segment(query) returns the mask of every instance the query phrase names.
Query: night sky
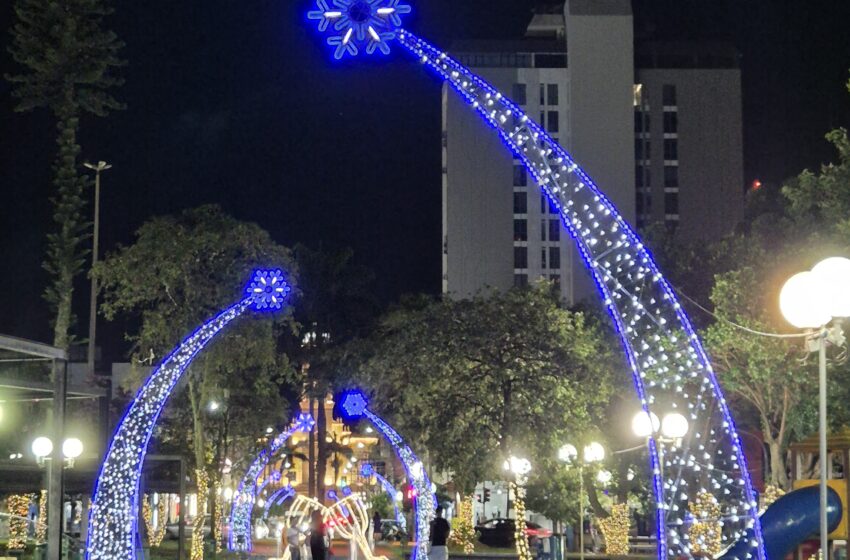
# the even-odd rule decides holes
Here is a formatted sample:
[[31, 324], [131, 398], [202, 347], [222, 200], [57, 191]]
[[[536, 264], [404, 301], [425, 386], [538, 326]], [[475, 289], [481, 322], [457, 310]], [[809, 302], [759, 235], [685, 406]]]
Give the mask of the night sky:
[[[101, 236], [106, 250], [131, 241], [133, 232], [149, 217], [214, 202], [239, 219], [258, 222], [283, 244], [302, 242], [314, 247], [354, 247], [358, 261], [377, 272], [376, 291], [387, 303], [408, 292], [439, 292], [441, 212], [440, 153], [440, 84], [397, 48], [388, 60], [335, 63], [304, 14], [313, 4], [307, 0], [183, 0], [148, 0], [144, 2], [119, 2], [109, 24], [126, 43], [125, 85], [115, 93], [129, 108], [106, 119], [84, 118], [80, 137], [84, 160], [106, 160], [115, 167], [104, 176]], [[850, 66], [850, 2], [843, 0], [792, 1], [788, 0], [635, 0], [637, 33], [664, 39], [715, 38], [732, 40], [743, 55], [746, 178], [777, 182], [834, 156], [822, 137], [829, 128], [850, 125], [850, 96], [844, 88]], [[7, 82], [0, 83], [0, 245], [0, 333], [51, 341], [50, 314], [40, 296], [48, 278], [41, 268], [50, 216], [51, 168], [54, 151], [54, 128], [46, 113], [14, 114]], [[523, 34], [534, 0], [418, 0], [410, 28], [443, 47], [460, 38], [516, 38]], [[85, 332], [88, 291], [83, 283], [77, 293], [81, 335]], [[0, 27], [7, 29], [12, 21], [11, 0], [0, 6]], [[5, 49], [0, 54], [0, 71], [17, 71]], [[115, 345], [121, 334], [118, 326], [105, 336], [106, 343]]]

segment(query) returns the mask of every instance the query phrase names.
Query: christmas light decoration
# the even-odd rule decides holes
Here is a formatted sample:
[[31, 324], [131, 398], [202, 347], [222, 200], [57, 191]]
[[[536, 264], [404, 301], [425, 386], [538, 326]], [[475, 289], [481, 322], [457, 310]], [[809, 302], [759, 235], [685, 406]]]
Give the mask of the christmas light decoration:
[[269, 444], [254, 460], [247, 469], [236, 491], [233, 495], [230, 519], [230, 534], [228, 544], [229, 550], [247, 552], [252, 550], [252, 519], [253, 509], [261, 489], [258, 479], [272, 458], [295, 433], [307, 433], [313, 430], [315, 422], [310, 414], [301, 413], [288, 429], [276, 436]]
[[[250, 309], [261, 312], [274, 310], [290, 290], [280, 270], [260, 270], [255, 272], [242, 300], [211, 319], [182, 342], [155, 370], [141, 388], [118, 426], [104, 460], [96, 485], [89, 520], [86, 560], [136, 560], [134, 540], [137, 530], [139, 506], [138, 499], [141, 470], [148, 444], [157, 421], [172, 391], [196, 356], [226, 327]], [[269, 285], [272, 291], [264, 290]], [[255, 291], [262, 286], [263, 291]]]
[[398, 506], [402, 500], [402, 495], [389, 480], [377, 473], [374, 469], [372, 465], [368, 463], [364, 463], [361, 467], [360, 472], [362, 477], [374, 477], [384, 490], [393, 505], [395, 518], [398, 525], [402, 533], [406, 533], [407, 529], [406, 520], [404, 514]]
[[44, 489], [42, 489], [39, 494], [39, 507], [38, 520], [36, 526], [36, 543], [42, 543], [46, 542], [47, 532], [47, 523], [48, 491]]
[[216, 554], [220, 553], [223, 549], [223, 526], [224, 500], [221, 480], [216, 480], [214, 484], [215, 508], [215, 526], [212, 528], [214, 537]]
[[207, 505], [209, 490], [209, 476], [204, 469], [196, 469], [196, 484], [197, 488], [196, 501], [197, 512], [193, 524], [193, 528], [191, 540], [190, 557], [191, 560], [203, 560], [204, 554], [204, 526], [206, 518]]
[[767, 485], [761, 496], [761, 506], [760, 511], [763, 512], [769, 508], [773, 503], [786, 494], [784, 490], [774, 485]]
[[263, 520], [268, 518], [271, 507], [280, 505], [288, 499], [294, 497], [296, 494], [294, 488], [290, 485], [277, 489], [269, 498], [264, 505]]
[[371, 411], [368, 407], [368, 402], [364, 394], [356, 389], [344, 394], [341, 399], [343, 416], [348, 422], [353, 422], [364, 417], [370, 420], [372, 424], [384, 437], [391, 445], [405, 470], [409, 482], [413, 489], [412, 498], [414, 510], [414, 529], [415, 545], [412, 551], [411, 560], [423, 559], [427, 558], [427, 551], [430, 541], [430, 524], [436, 508], [436, 495], [422, 463], [397, 432], [382, 419]]
[[515, 522], [515, 544], [518, 557], [519, 560], [532, 560], [532, 556], [529, 547], [528, 543], [526, 519], [525, 494], [525, 490], [523, 486], [515, 482], [510, 482], [510, 489], [513, 493], [515, 498], [514, 505], [516, 517]]
[[676, 408], [694, 428], [682, 439], [664, 443], [653, 439], [649, 443], [653, 491], [655, 498], [659, 559], [694, 557], [685, 521], [689, 502], [700, 493], [711, 492], [718, 500], [723, 521], [722, 544], [728, 547], [742, 540], [750, 545], [740, 560], [755, 557], [766, 560], [757, 504], [740, 439], [715, 374], [692, 324], [642, 241], [590, 177], [554, 139], [520, 107], [452, 57], [407, 30], [399, 27], [395, 33], [395, 41], [450, 85], [498, 135], [539, 185], [551, 206], [559, 211], [563, 224], [578, 246], [578, 250], [593, 278], [620, 337], [642, 407], [649, 415]]
[[164, 539], [166, 532], [166, 525], [167, 505], [165, 500], [162, 495], [156, 496], [157, 516], [155, 521], [153, 517], [153, 508], [152, 504], [155, 500], [155, 496], [150, 496], [146, 494], [143, 501], [143, 517], [147, 534], [148, 543], [151, 548], [158, 548]]
[[364, 50], [368, 54], [372, 54], [379, 50], [384, 54], [390, 54], [389, 42], [395, 38], [397, 29], [402, 25], [401, 16], [411, 12], [411, 7], [396, 0], [333, 0], [330, 7], [327, 0], [317, 0], [317, 10], [307, 12], [308, 19], [317, 21], [320, 32], [330, 32], [331, 36], [327, 38], [327, 44], [333, 47], [335, 59], [342, 59], [346, 54], [355, 56]]
[[22, 551], [26, 548], [28, 528], [28, 521], [27, 519], [29, 504], [31, 500], [31, 495], [10, 495], [7, 499], [7, 508], [11, 517], [9, 519], [9, 535], [7, 545], [7, 550], [12, 551]]
[[454, 545], [462, 548], [465, 554], [470, 555], [475, 553], [475, 543], [477, 536], [474, 528], [473, 513], [474, 506], [472, 496], [466, 496], [459, 503], [457, 515], [454, 521], [450, 535], [450, 540]]
[[693, 517], [692, 523], [688, 531], [690, 538], [691, 546], [694, 556], [714, 558], [724, 549], [722, 539], [722, 514], [719, 502], [711, 493], [701, 492], [690, 506], [690, 511]]
[[598, 523], [605, 539], [605, 550], [606, 554], [614, 556], [623, 556], [628, 555], [629, 551], [630, 511], [627, 503], [613, 505], [609, 517], [599, 520]]

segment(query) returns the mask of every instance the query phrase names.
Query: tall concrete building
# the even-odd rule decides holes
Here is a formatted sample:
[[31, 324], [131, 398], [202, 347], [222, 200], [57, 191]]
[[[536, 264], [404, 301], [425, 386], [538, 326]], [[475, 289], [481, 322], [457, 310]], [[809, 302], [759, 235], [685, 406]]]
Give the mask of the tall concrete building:
[[[635, 227], [639, 228], [661, 222], [687, 241], [714, 239], [730, 231], [743, 214], [743, 167], [740, 72], [735, 49], [725, 44], [669, 43], [635, 40], [630, 0], [568, 0], [565, 4], [536, 11], [524, 39], [516, 41], [478, 41], [457, 43], [451, 53], [518, 103], [572, 154]], [[513, 160], [496, 136], [447, 85], [443, 92], [443, 291], [455, 297], [468, 297], [488, 288], [504, 289], [546, 278], [559, 284], [564, 300], [570, 304], [591, 295], [592, 283], [558, 217], [518, 161]]]

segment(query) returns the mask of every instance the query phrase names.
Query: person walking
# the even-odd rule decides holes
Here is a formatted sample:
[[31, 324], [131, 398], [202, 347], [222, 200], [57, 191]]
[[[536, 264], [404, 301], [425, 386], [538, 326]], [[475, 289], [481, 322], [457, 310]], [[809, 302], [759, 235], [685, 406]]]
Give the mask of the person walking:
[[380, 513], [376, 510], [372, 519], [372, 525], [374, 538], [377, 543], [378, 538], [378, 534], [381, 534], [381, 538], [383, 538], [382, 530], [381, 517]]
[[309, 543], [312, 560], [328, 560], [328, 554], [329, 544], [325, 530], [324, 522], [321, 511], [313, 511], [311, 518], [311, 530]]
[[290, 527], [284, 531], [287, 548], [290, 554], [290, 560], [301, 560], [301, 548], [300, 537], [301, 533], [297, 526], [297, 519], [293, 516], [290, 521]]
[[436, 517], [431, 524], [431, 543], [429, 556], [429, 560], [448, 560], [448, 553], [447, 542], [451, 531], [451, 527], [448, 521], [443, 518], [444, 510], [441, 506], [436, 510]]

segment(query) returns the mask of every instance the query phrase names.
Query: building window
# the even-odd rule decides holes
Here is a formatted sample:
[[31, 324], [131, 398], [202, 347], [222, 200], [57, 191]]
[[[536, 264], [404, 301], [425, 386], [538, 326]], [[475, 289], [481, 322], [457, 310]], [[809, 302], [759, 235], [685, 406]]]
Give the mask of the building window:
[[542, 221], [541, 219], [541, 241], [543, 242], [547, 241], [547, 220], [543, 219]]
[[514, 214], [528, 214], [527, 193], [525, 192], [514, 192]]
[[636, 216], [642, 216], [645, 214], [644, 201], [644, 194], [641, 192], [636, 192]]
[[540, 95], [540, 100], [539, 98], [540, 106], [542, 107], [546, 105], [545, 93], [545, 86], [544, 84], [540, 84], [540, 89], [539, 87]]
[[516, 287], [523, 288], [528, 287], [528, 274], [514, 274], [514, 286]]
[[634, 113], [635, 127], [635, 133], [644, 133], [644, 115], [642, 111], [638, 108], [636, 108]]
[[524, 242], [528, 241], [527, 220], [523, 219], [514, 219], [514, 241], [519, 242]]
[[637, 189], [647, 189], [651, 187], [651, 170], [647, 167], [638, 164], [635, 168], [635, 184]]
[[676, 161], [679, 159], [678, 152], [678, 139], [665, 139], [664, 142], [664, 161]]
[[547, 127], [549, 132], [555, 133], [559, 132], [559, 111], [548, 111], [548, 118]]
[[639, 107], [643, 105], [643, 84], [635, 84], [633, 87], [633, 103], [635, 107]]
[[664, 134], [674, 134], [678, 133], [678, 112], [674, 111], [664, 111]]
[[664, 171], [664, 188], [679, 188], [679, 168], [676, 166], [665, 166]]
[[527, 247], [514, 247], [514, 269], [528, 269], [528, 251]]
[[668, 85], [663, 85], [662, 96], [663, 100], [663, 104], [665, 107], [676, 106], [677, 104], [677, 90], [675, 85]]
[[514, 172], [513, 185], [517, 187], [523, 187], [527, 186], [527, 171], [525, 167], [521, 164], [515, 164], [513, 172]]
[[549, 268], [554, 269], [560, 269], [561, 265], [561, 260], [560, 247], [549, 247]]
[[542, 248], [541, 249], [541, 269], [545, 269], [548, 267], [546, 266], [547, 260], [547, 251], [545, 247], [544, 247]]
[[665, 192], [665, 215], [679, 215], [679, 191], [672, 191], [670, 192]]
[[557, 84], [549, 84], [547, 87], [548, 101], [548, 105], [555, 106], [559, 105], [559, 89]]
[[649, 141], [642, 139], [635, 139], [635, 156], [636, 160], [641, 161], [646, 161], [651, 159], [651, 144]]
[[549, 241], [555, 242], [560, 241], [561, 227], [560, 221], [556, 219], [549, 219]]
[[527, 88], [526, 84], [513, 84], [512, 96], [512, 100], [519, 105], [527, 105]]

